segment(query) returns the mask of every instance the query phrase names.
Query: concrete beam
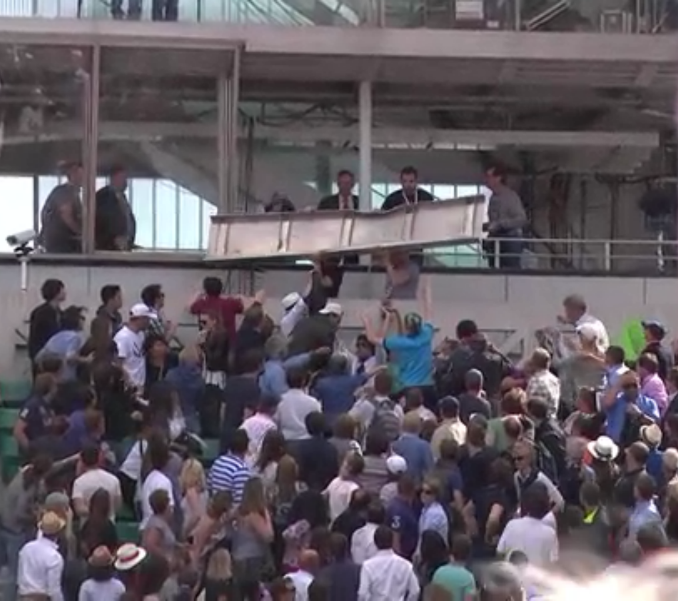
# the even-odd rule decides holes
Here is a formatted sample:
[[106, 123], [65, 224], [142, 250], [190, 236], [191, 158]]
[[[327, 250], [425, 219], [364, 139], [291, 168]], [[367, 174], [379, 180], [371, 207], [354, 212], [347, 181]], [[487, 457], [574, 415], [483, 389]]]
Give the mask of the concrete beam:
[[[76, 47], [92, 45], [146, 48], [231, 48], [244, 45], [247, 50], [246, 55], [285, 55], [315, 57], [321, 55], [343, 57], [380, 57], [441, 58], [509, 60], [604, 62], [620, 64], [626, 61], [636, 64], [640, 62], [676, 63], [676, 46], [674, 36], [583, 33], [533, 32], [455, 31], [453, 36], [446, 30], [410, 30], [334, 27], [286, 27], [278, 25], [215, 23], [165, 23], [58, 19], [2, 18], [0, 22], [0, 36], [5, 44], [46, 44]], [[407, 74], [416, 82], [416, 72]]]
[[[376, 128], [373, 133], [373, 146], [408, 145], [410, 150], [436, 149], [454, 151], [477, 146], [490, 149], [500, 146], [514, 146], [525, 148], [615, 147], [619, 146], [656, 148], [659, 144], [659, 134], [655, 132], [549, 131], [463, 130]], [[158, 141], [164, 138], [210, 138], [216, 140], [214, 126], [209, 124], [196, 124], [137, 122], [101, 122], [99, 128], [100, 139], [128, 141]], [[336, 145], [344, 147], [358, 146], [359, 134], [357, 127], [326, 127], [310, 128], [303, 126], [279, 127], [255, 126], [254, 139], [264, 139], [272, 143], [312, 145], [319, 141], [331, 141]], [[16, 144], [35, 144], [40, 142], [79, 139], [82, 135], [80, 123], [54, 123], [46, 126], [32, 135], [5, 135], [4, 146]], [[243, 131], [241, 137], [245, 139], [248, 132]]]

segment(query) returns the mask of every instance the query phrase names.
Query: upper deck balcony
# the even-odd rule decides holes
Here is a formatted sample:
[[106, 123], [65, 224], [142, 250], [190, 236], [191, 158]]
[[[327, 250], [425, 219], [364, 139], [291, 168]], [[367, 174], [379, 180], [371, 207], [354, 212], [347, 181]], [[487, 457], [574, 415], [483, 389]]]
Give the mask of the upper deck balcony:
[[674, 3], [656, 0], [373, 0], [0, 0], [0, 17], [72, 18], [105, 19], [179, 20], [183, 22], [234, 23], [242, 24], [253, 23], [295, 27], [314, 26], [410, 28], [480, 30], [579, 32], [654, 34], [675, 31], [678, 25], [678, 9]]

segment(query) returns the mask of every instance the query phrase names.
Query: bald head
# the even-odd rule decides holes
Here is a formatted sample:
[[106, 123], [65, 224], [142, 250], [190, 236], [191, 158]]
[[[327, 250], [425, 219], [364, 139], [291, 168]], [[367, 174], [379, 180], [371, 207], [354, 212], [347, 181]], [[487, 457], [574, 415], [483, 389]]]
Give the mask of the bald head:
[[315, 550], [308, 549], [301, 552], [298, 562], [300, 569], [307, 572], [311, 574], [316, 574], [320, 567], [320, 558], [318, 554]]
[[403, 431], [412, 434], [418, 435], [421, 429], [422, 421], [420, 416], [417, 411], [409, 411], [404, 417], [402, 427]]

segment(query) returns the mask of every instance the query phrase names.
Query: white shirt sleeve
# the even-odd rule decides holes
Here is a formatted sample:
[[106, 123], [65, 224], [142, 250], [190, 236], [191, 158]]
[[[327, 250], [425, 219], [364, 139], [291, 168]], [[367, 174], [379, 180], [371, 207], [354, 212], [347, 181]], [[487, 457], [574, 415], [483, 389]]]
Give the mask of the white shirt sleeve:
[[280, 330], [284, 337], [289, 337], [297, 324], [304, 316], [306, 311], [306, 306], [303, 300], [299, 300], [292, 309], [287, 312], [281, 317], [280, 324]]
[[371, 601], [371, 578], [368, 569], [363, 565], [361, 569], [360, 576], [360, 581], [358, 593], [358, 597], [359, 601]]
[[83, 487], [84, 487], [82, 478], [81, 476], [77, 478], [73, 483], [72, 492], [71, 496], [73, 500], [78, 499], [84, 499], [84, 492]]
[[407, 592], [406, 599], [408, 601], [416, 601], [419, 599], [420, 591], [420, 585], [418, 580], [415, 574], [414, 568], [411, 567], [409, 575], [409, 579]]
[[64, 561], [60, 554], [58, 555], [54, 555], [54, 559], [47, 567], [47, 594], [51, 601], [63, 601], [62, 586], [61, 588], [63, 571], [64, 565]]

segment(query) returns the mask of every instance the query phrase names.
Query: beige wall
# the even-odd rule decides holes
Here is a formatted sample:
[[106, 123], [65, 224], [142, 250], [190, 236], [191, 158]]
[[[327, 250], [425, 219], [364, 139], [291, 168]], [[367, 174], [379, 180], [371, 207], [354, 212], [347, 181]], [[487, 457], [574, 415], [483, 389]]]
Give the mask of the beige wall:
[[[673, 300], [677, 283], [671, 279], [620, 278], [545, 276], [506, 276], [488, 273], [479, 275], [452, 274], [431, 276], [435, 321], [441, 333], [453, 335], [455, 323], [462, 318], [473, 318], [484, 329], [495, 333], [506, 351], [514, 350], [526, 340], [525, 350], [532, 344], [532, 333], [536, 328], [553, 323], [563, 297], [573, 292], [582, 293], [588, 301], [592, 312], [605, 321], [613, 337], [627, 318], [651, 317], [663, 320], [674, 333], [678, 330], [678, 317]], [[184, 310], [192, 294], [199, 290], [202, 278], [215, 271], [195, 268], [164, 268], [132, 266], [118, 267], [79, 267], [35, 263], [29, 267], [29, 286], [26, 292], [20, 291], [20, 272], [17, 264], [0, 264], [0, 281], [4, 284], [0, 293], [0, 311], [3, 317], [0, 321], [0, 376], [18, 378], [27, 372], [27, 364], [21, 353], [15, 352], [16, 330], [26, 331], [25, 319], [39, 300], [39, 286], [46, 277], [57, 277], [67, 283], [69, 302], [86, 305], [91, 312], [97, 307], [99, 289], [106, 283], [118, 283], [123, 287], [126, 308], [138, 299], [139, 290], [147, 283], [162, 283], [166, 292], [168, 318], [183, 324], [178, 335], [185, 343], [195, 335], [192, 319]], [[383, 274], [347, 274], [342, 292], [346, 315], [345, 325], [351, 328], [359, 327], [361, 313], [367, 309], [376, 309], [377, 299], [383, 289]], [[307, 277], [303, 271], [269, 271], [260, 278], [268, 293], [267, 309], [275, 318], [279, 316], [279, 299], [288, 292], [302, 289]], [[413, 308], [414, 303], [404, 303], [404, 309]]]

